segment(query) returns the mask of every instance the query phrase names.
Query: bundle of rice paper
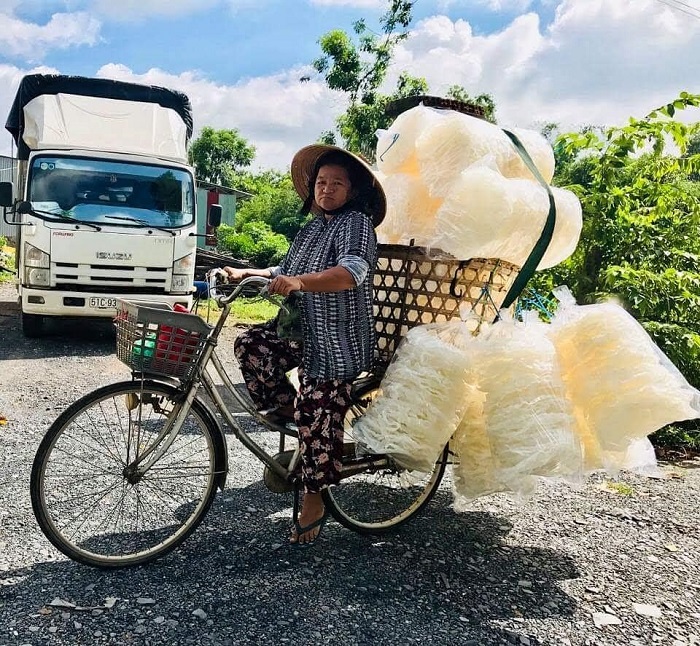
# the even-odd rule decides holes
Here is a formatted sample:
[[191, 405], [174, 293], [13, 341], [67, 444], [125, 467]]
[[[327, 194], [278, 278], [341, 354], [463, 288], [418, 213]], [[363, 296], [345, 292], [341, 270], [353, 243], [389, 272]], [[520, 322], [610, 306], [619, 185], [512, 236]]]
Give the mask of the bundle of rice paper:
[[409, 244], [412, 239], [416, 244], [424, 246], [433, 236], [433, 231], [435, 214], [442, 201], [430, 196], [425, 186], [417, 176], [404, 173], [397, 173], [382, 176], [380, 180], [384, 189], [387, 201], [387, 210], [385, 219], [377, 229], [378, 240], [383, 243], [396, 244]]
[[381, 393], [370, 405], [365, 414], [354, 424], [355, 439], [373, 452], [390, 454], [400, 464], [408, 469], [429, 472], [463, 416], [471, 398], [475, 393], [470, 375], [472, 367], [468, 356], [463, 350], [465, 330], [460, 321], [419, 326], [410, 330], [400, 345], [382, 380]]
[[612, 302], [578, 307], [566, 289], [556, 291], [562, 303], [551, 324], [551, 336], [559, 358], [568, 395], [576, 411], [577, 430], [585, 446], [587, 468], [626, 469], [630, 464], [630, 446], [637, 440], [642, 440], [655, 431], [673, 422], [700, 417], [700, 392], [693, 388], [653, 341], [639, 323], [620, 306]]
[[[431, 240], [420, 244], [444, 250], [459, 258], [485, 257], [502, 259], [522, 266], [542, 233], [549, 209], [549, 200], [546, 189], [533, 180], [506, 178], [488, 164], [480, 162], [464, 170], [454, 182], [450, 193], [435, 213], [434, 236]], [[542, 269], [556, 265], [573, 253], [582, 230], [582, 209], [577, 197], [570, 191], [552, 187], [557, 213], [552, 241], [538, 267]]]
[[450, 441], [450, 448], [456, 456], [453, 468], [453, 482], [454, 507], [457, 512], [468, 511], [470, 501], [482, 496], [507, 490], [507, 486], [498, 480], [497, 467], [486, 426], [484, 408], [486, 395], [474, 385], [477, 390], [463, 418]]
[[[528, 153], [544, 180], [548, 183], [552, 181], [555, 169], [555, 160], [553, 148], [542, 134], [534, 130], [519, 128], [509, 128], [510, 132], [516, 135]], [[516, 178], [532, 179], [532, 173], [515, 149], [511, 148], [509, 155], [499, 168], [505, 177]]]
[[420, 175], [432, 195], [438, 197], [447, 197], [450, 193], [454, 182], [465, 168], [487, 157], [493, 160], [497, 169], [508, 159], [513, 144], [501, 129], [487, 121], [452, 111], [443, 111], [440, 117], [419, 135], [415, 143], [416, 156]]
[[378, 141], [376, 151], [377, 166], [382, 173], [389, 174], [398, 173], [411, 174], [417, 176], [419, 172], [415, 146], [415, 142], [422, 133], [429, 128], [431, 124], [440, 118], [440, 113], [421, 104], [399, 115], [388, 129], [377, 132]]
[[485, 393], [484, 415], [495, 471], [495, 481], [504, 485], [509, 490], [525, 496], [534, 488], [535, 476], [579, 479], [583, 469], [580, 443], [574, 432], [574, 420], [561, 377], [555, 349], [548, 337], [548, 326], [538, 321], [533, 313], [523, 323], [512, 320], [498, 322], [477, 338], [473, 360], [477, 366], [479, 389]]

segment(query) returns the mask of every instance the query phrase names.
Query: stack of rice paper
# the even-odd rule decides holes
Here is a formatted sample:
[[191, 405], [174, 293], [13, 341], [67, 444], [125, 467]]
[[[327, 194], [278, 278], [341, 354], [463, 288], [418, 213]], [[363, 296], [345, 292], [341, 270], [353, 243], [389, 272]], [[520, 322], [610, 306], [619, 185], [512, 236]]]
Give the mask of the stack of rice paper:
[[356, 440], [373, 452], [392, 455], [400, 465], [412, 470], [430, 472], [464, 414], [475, 391], [470, 356], [462, 350], [466, 329], [461, 321], [449, 323], [419, 326], [409, 331], [400, 346], [382, 381], [382, 393], [370, 405], [367, 412], [355, 424], [353, 433]]
[[526, 313], [522, 322], [506, 318], [492, 325], [482, 325], [478, 337], [469, 321], [454, 321], [417, 327], [408, 332], [382, 382], [382, 392], [356, 424], [356, 436], [374, 452], [391, 454], [406, 468], [429, 472], [448, 438], [457, 458], [454, 468], [455, 507], [464, 510], [471, 499], [501, 490], [527, 497], [533, 490], [538, 478], [562, 478], [577, 483], [584, 473], [603, 468], [611, 470], [654, 468], [655, 460], [647, 436], [670, 422], [700, 417], [700, 392], [692, 388], [636, 321], [615, 303], [581, 306], [565, 302], [551, 325], [540, 322], [534, 313]]
[[[417, 245], [438, 248], [462, 259], [479, 257], [498, 258], [522, 266], [540, 235], [549, 209], [548, 193], [527, 167], [509, 138], [500, 128], [483, 120], [452, 111], [431, 109], [421, 105], [402, 113], [387, 131], [380, 133], [377, 146], [377, 162], [381, 181], [387, 196], [387, 216], [377, 231], [380, 242], [406, 244], [413, 240]], [[557, 208], [557, 221], [552, 242], [538, 268], [551, 267], [566, 259], [575, 249], [582, 227], [581, 207], [576, 195], [563, 189], [552, 188]], [[541, 134], [531, 130], [513, 129], [533, 160], [544, 180], [550, 182], [554, 172], [554, 156], [551, 147]]]
[[559, 477], [578, 481], [582, 474], [582, 452], [580, 443], [574, 432], [573, 414], [566, 396], [555, 349], [547, 334], [547, 325], [539, 321], [536, 316], [528, 316], [524, 322], [505, 320], [486, 329], [474, 339], [469, 350], [475, 365], [476, 386], [483, 395], [482, 415], [464, 416], [454, 435], [452, 447], [458, 457], [454, 469], [455, 503], [459, 510], [465, 501], [495, 491], [507, 491], [526, 496], [533, 492], [537, 477]]
[[649, 450], [648, 435], [673, 422], [700, 417], [700, 393], [692, 387], [636, 320], [620, 306], [613, 302], [578, 307], [567, 289], [557, 292], [563, 302], [552, 322], [549, 332], [556, 349], [567, 394], [573, 408], [576, 421], [576, 431], [584, 446], [585, 465], [588, 470], [604, 468], [611, 470], [649, 467], [654, 455]]

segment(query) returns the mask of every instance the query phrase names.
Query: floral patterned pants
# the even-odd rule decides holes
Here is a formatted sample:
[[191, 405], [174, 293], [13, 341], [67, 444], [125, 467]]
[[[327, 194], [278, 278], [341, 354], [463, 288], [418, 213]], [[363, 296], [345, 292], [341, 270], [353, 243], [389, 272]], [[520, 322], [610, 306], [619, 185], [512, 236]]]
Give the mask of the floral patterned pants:
[[[255, 405], [261, 410], [294, 403], [294, 418], [299, 430], [302, 464], [302, 480], [305, 492], [316, 493], [328, 486], [338, 482], [343, 446], [343, 433], [344, 419], [351, 403], [350, 394], [351, 382], [342, 380], [319, 381], [306, 374], [302, 364], [302, 343], [277, 337], [275, 321], [250, 327], [237, 338], [234, 344], [235, 355], [238, 360], [244, 380]], [[300, 386], [298, 394], [287, 378], [286, 373], [298, 365]]]

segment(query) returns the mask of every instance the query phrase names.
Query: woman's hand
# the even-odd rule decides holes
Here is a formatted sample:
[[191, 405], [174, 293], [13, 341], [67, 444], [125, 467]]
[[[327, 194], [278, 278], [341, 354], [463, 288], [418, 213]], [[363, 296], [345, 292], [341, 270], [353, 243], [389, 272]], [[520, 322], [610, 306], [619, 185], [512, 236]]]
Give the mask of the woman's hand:
[[292, 276], [278, 275], [269, 283], [268, 288], [269, 293], [287, 296], [291, 293], [297, 291], [303, 291], [303, 284], [301, 279], [297, 276]]
[[248, 275], [245, 269], [238, 268], [234, 268], [229, 266], [226, 266], [221, 269], [226, 273], [227, 277], [230, 282], [239, 282]]

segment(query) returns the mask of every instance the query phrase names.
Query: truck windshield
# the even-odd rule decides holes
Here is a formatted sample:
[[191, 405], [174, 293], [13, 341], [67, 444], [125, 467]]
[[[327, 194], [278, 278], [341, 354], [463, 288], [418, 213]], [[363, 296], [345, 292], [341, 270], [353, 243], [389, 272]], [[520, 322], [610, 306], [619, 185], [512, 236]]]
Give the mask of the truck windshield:
[[40, 212], [70, 217], [86, 222], [119, 224], [119, 219], [113, 216], [124, 216], [122, 222], [124, 226], [151, 226], [163, 228], [176, 228], [191, 225], [194, 219], [194, 188], [192, 176], [185, 170], [163, 166], [73, 157], [49, 156], [38, 156], [33, 159], [28, 182], [28, 196], [32, 206]]

